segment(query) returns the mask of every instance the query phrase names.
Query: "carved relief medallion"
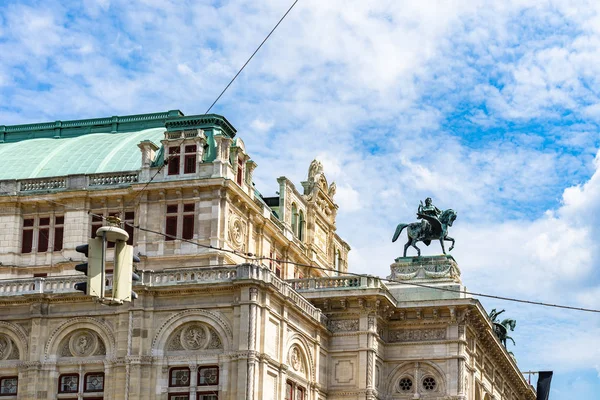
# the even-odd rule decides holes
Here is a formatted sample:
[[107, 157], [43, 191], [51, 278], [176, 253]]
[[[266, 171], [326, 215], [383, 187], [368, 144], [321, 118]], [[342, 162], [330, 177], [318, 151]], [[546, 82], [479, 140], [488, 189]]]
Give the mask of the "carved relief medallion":
[[181, 343], [184, 349], [189, 350], [196, 350], [201, 349], [206, 347], [210, 335], [209, 335], [206, 325], [195, 324], [187, 327], [181, 331], [180, 337]]
[[171, 334], [166, 346], [166, 351], [193, 351], [204, 350], [221, 349], [223, 348], [223, 344], [219, 335], [214, 329], [206, 324], [198, 322], [194, 322], [192, 323], [186, 324], [178, 328]]
[[304, 372], [304, 368], [302, 360], [302, 356], [300, 350], [295, 346], [290, 349], [288, 356], [288, 363], [292, 368], [295, 372], [303, 373]]
[[91, 332], [86, 330], [82, 330], [73, 334], [69, 341], [69, 349], [72, 355], [79, 357], [86, 357], [92, 355], [96, 351], [98, 344], [98, 340], [96, 335]]
[[245, 225], [238, 216], [231, 216], [229, 220], [229, 239], [233, 246], [239, 250], [243, 249], [244, 244], [245, 240]]

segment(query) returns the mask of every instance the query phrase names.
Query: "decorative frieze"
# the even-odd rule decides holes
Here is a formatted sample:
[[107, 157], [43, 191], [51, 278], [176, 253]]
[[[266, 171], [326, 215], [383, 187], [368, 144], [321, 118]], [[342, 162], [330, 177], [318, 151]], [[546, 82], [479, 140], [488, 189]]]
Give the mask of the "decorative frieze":
[[358, 331], [359, 327], [359, 319], [347, 319], [345, 320], [334, 320], [329, 322], [329, 327], [332, 332], [341, 332]]
[[440, 340], [446, 339], [446, 328], [440, 328], [438, 329], [404, 329], [400, 330], [390, 331], [388, 337], [389, 337], [388, 341], [391, 343], [402, 342], [425, 341]]

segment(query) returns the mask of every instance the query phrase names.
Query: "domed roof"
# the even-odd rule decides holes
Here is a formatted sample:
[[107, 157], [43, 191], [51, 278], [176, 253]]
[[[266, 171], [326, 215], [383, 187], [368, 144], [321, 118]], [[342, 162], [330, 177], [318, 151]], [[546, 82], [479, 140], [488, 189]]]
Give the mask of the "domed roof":
[[141, 152], [137, 145], [142, 141], [149, 140], [160, 146], [160, 140], [164, 138], [165, 127], [120, 133], [94, 133], [71, 138], [43, 138], [23, 140], [18, 142], [0, 144], [0, 180], [40, 178], [81, 174], [89, 174], [139, 170], [141, 166]]

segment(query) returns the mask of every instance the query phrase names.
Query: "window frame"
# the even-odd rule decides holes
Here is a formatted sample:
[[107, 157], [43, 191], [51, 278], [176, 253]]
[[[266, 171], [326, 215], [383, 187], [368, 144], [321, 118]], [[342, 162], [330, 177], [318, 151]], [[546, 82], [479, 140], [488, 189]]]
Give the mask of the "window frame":
[[241, 186], [243, 184], [244, 178], [243, 176], [244, 172], [244, 162], [243, 157], [238, 157], [237, 167], [236, 178], [236, 183]]
[[[195, 230], [195, 223], [196, 207], [195, 203], [183, 203], [182, 212], [182, 227], [181, 238], [183, 239], [190, 240], [194, 238]], [[188, 207], [191, 206], [191, 211], [190, 209], [186, 210], [186, 207]], [[191, 228], [189, 227], [191, 223]]]
[[[64, 214], [44, 213], [42, 214], [34, 214], [22, 215], [22, 224], [20, 232], [20, 237], [21, 245], [20, 254], [28, 254], [49, 253], [62, 250], [64, 243]], [[57, 222], [60, 218], [63, 222]], [[59, 241], [60, 246], [57, 245]]]
[[171, 176], [175, 175], [179, 175], [181, 170], [181, 146], [169, 146], [167, 149], [167, 157], [168, 161], [167, 168], [167, 175]]
[[[79, 394], [80, 378], [80, 377], [79, 373], [68, 373], [64, 374], [60, 374], [58, 378], [58, 394]], [[75, 391], [64, 391], [63, 388], [62, 383], [62, 379], [66, 377], [76, 377], [77, 379], [77, 387]]]
[[207, 391], [203, 391], [201, 392], [197, 392], [196, 399], [197, 400], [201, 400], [201, 396], [207, 395], [216, 397], [216, 400], [218, 400], [219, 396], [219, 395], [218, 391], [211, 391], [213, 392]]
[[2, 387], [2, 381], [10, 379], [16, 379], [15, 393], [1, 393], [1, 390], [0, 392], [0, 396], [18, 396], [19, 389], [18, 387], [19, 383], [19, 379], [18, 376], [4, 376], [0, 377], [0, 391]]
[[[64, 225], [65, 227], [64, 219], [65, 221], [64, 215], [54, 215], [53, 239], [52, 242], [52, 251], [62, 251], [64, 246]], [[57, 240], [60, 244], [60, 246], [57, 246]], [[60, 234], [57, 233], [60, 232]], [[60, 218], [60, 223], [59, 221]]]
[[[176, 388], [191, 387], [191, 371], [189, 367], [171, 367], [169, 370], [169, 376], [168, 387], [171, 388]], [[188, 374], [188, 384], [186, 385], [178, 385], [172, 384], [173, 380], [173, 372], [178, 371], [184, 371], [182, 370], [187, 370]]]
[[[106, 380], [105, 373], [101, 371], [96, 372], [90, 371], [92, 372], [87, 372], [84, 374], [83, 387], [84, 385], [83, 392], [86, 393], [100, 393], [100, 392], [104, 393], [105, 385]], [[88, 389], [88, 385], [87, 378], [90, 375], [101, 375], [102, 377], [102, 390], [92, 390]]]
[[[220, 381], [220, 370], [218, 365], [200, 365], [202, 366], [198, 366], [197, 375], [197, 386], [203, 386], [201, 387], [210, 386], [218, 386]], [[207, 384], [201, 384], [201, 371], [204, 369], [216, 369], [217, 372], [216, 377], [216, 381], [215, 383]]]
[[[307, 395], [306, 386], [305, 386], [294, 381], [287, 379], [286, 382], [286, 387], [284, 395], [285, 400], [307, 400]], [[302, 394], [301, 398], [299, 399], [297, 395], [300, 391]]]
[[[197, 144], [191, 145], [184, 145], [184, 157], [183, 174], [195, 174], [197, 171]], [[191, 165], [191, 168], [187, 168]]]

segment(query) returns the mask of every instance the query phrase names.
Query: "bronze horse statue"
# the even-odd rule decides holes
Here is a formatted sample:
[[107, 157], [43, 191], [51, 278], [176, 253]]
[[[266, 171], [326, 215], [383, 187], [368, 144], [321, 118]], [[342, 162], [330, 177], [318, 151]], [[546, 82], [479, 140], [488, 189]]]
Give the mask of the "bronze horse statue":
[[447, 209], [441, 213], [439, 219], [434, 216], [422, 214], [417, 215], [428, 222], [425, 224], [418, 222], [407, 224], [402, 223], [398, 225], [392, 239], [392, 243], [396, 241], [404, 228], [407, 228], [408, 240], [404, 247], [404, 257], [406, 257], [406, 253], [409, 246], [414, 247], [417, 251], [419, 257], [421, 253], [420, 249], [416, 245], [417, 242], [422, 241], [428, 246], [432, 240], [439, 240], [444, 254], [446, 254], [444, 246], [444, 241], [451, 241], [452, 245], [449, 249], [450, 252], [454, 247], [455, 242], [454, 238], [448, 236], [448, 229], [453, 223], [458, 214], [452, 209]]

